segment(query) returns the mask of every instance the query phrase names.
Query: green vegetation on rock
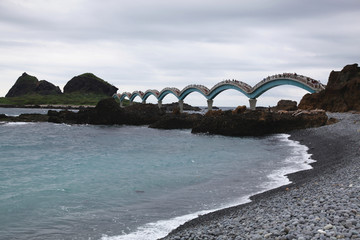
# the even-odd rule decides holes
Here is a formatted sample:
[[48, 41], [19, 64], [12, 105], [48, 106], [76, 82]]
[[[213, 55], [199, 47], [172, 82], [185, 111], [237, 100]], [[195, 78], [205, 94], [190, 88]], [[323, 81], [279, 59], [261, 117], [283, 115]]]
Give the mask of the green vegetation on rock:
[[117, 92], [118, 88], [110, 84], [104, 80], [98, 77], [91, 73], [85, 73], [78, 76], [73, 77], [64, 87], [64, 93], [85, 93], [104, 94], [108, 96], [112, 96], [113, 94]]
[[36, 77], [26, 74], [28, 73], [23, 73], [17, 80], [16, 82], [9, 91], [6, 95], [6, 97], [16, 97], [33, 94], [48, 95], [54, 95], [61, 94], [61, 92], [60, 88], [45, 80], [43, 80], [39, 81]]
[[[19, 107], [27, 105], [67, 105], [65, 106], [76, 105], [84, 106], [85, 105], [94, 106], [102, 99], [111, 97], [119, 89], [91, 73], [85, 73], [74, 77], [64, 86], [64, 93], [61, 92], [60, 88], [45, 80], [39, 81], [36, 77], [23, 73], [17, 80], [7, 94], [5, 98], [0, 98], [0, 106]], [[127, 105], [129, 101], [125, 101], [125, 105]]]

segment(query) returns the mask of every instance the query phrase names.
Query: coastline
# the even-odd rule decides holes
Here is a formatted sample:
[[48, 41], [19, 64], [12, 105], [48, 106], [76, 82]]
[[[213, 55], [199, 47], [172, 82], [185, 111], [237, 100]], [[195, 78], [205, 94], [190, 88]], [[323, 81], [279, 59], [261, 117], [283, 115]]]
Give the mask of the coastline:
[[25, 108], [44, 109], [80, 109], [93, 108], [96, 106], [94, 105], [61, 105], [53, 104], [55, 105], [50, 104], [32, 105], [10, 105], [2, 104], [1, 106], [0, 104], [0, 108]]
[[351, 113], [328, 113], [329, 117], [340, 119], [338, 123], [317, 128], [304, 129], [290, 132], [290, 139], [307, 146], [312, 157], [317, 162], [311, 163], [312, 169], [298, 172], [287, 175], [292, 183], [251, 197], [252, 202], [241, 205], [216, 211], [199, 217], [184, 224], [172, 231], [169, 235], [161, 239], [293, 239], [353, 239], [360, 238], [360, 217], [359, 194], [360, 180], [358, 172], [360, 163], [355, 160], [359, 157], [360, 130], [360, 115]]

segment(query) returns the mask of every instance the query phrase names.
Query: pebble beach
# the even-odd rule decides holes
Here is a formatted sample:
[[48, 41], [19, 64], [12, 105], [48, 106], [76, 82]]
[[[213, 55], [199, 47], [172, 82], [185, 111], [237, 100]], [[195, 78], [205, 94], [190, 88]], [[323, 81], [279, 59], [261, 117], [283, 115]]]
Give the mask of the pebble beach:
[[301, 130], [291, 132], [291, 139], [307, 146], [312, 157], [316, 162], [311, 164], [313, 169], [299, 172], [288, 175], [292, 183], [288, 185], [253, 196], [250, 203], [221, 210], [201, 216], [184, 224], [171, 232], [164, 240], [214, 239], [218, 240], [263, 239], [295, 239], [299, 240], [312, 239], [360, 239], [360, 114], [350, 113], [328, 113], [329, 118], [339, 119], [337, 123], [321, 127]]

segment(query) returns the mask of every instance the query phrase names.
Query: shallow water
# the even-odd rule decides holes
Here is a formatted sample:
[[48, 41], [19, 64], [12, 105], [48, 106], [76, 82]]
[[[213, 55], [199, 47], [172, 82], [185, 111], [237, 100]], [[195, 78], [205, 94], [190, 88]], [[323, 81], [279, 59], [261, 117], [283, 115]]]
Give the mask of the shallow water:
[[208, 211], [248, 201], [250, 195], [288, 183], [283, 174], [309, 168], [305, 162], [310, 162], [306, 147], [289, 140], [287, 135], [275, 135], [262, 138], [240, 138], [191, 134], [189, 130], [158, 130], [145, 127], [72, 125], [45, 123], [0, 123], [0, 239], [154, 239], [164, 236], [174, 228], [186, 221]]
[[[21, 114], [35, 114], [33, 113], [42, 114], [47, 114], [49, 110], [57, 111], [61, 111], [63, 109], [55, 109], [37, 108], [1, 108], [0, 106], [0, 114], [5, 114], [8, 116], [18, 116]], [[77, 112], [79, 110], [73, 109], [68, 110], [71, 111]]]

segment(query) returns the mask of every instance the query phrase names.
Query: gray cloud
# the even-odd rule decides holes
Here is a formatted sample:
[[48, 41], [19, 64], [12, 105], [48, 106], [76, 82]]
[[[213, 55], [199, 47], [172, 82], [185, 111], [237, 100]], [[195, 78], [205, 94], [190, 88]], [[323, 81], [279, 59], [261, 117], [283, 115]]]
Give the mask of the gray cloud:
[[[356, 0], [341, 1], [333, 0], [312, 1], [308, 0], [286, 1], [257, 0], [247, 1], [230, 0], [224, 1], [216, 0], [178, 1], [154, 0], [150, 1], [140, 0], [101, 0], [55, 0], [51, 1], [39, 0], [28, 1], [22, 0], [2, 0], [0, 4], [0, 29], [2, 36], [0, 43], [0, 73], [2, 77], [0, 88], [0, 95], [4, 95], [21, 73], [27, 71], [41, 79], [46, 79], [62, 86], [73, 76], [86, 72], [92, 72], [119, 87], [121, 91], [145, 90], [149, 88], [162, 88], [168, 86], [175, 86], [181, 88], [190, 83], [199, 83], [210, 87], [218, 81], [228, 78], [237, 78], [253, 85], [267, 75], [283, 72], [299, 72], [326, 81], [330, 71], [358, 61], [360, 30], [360, 2]], [[274, 91], [273, 95], [275, 99], [282, 91]]]

